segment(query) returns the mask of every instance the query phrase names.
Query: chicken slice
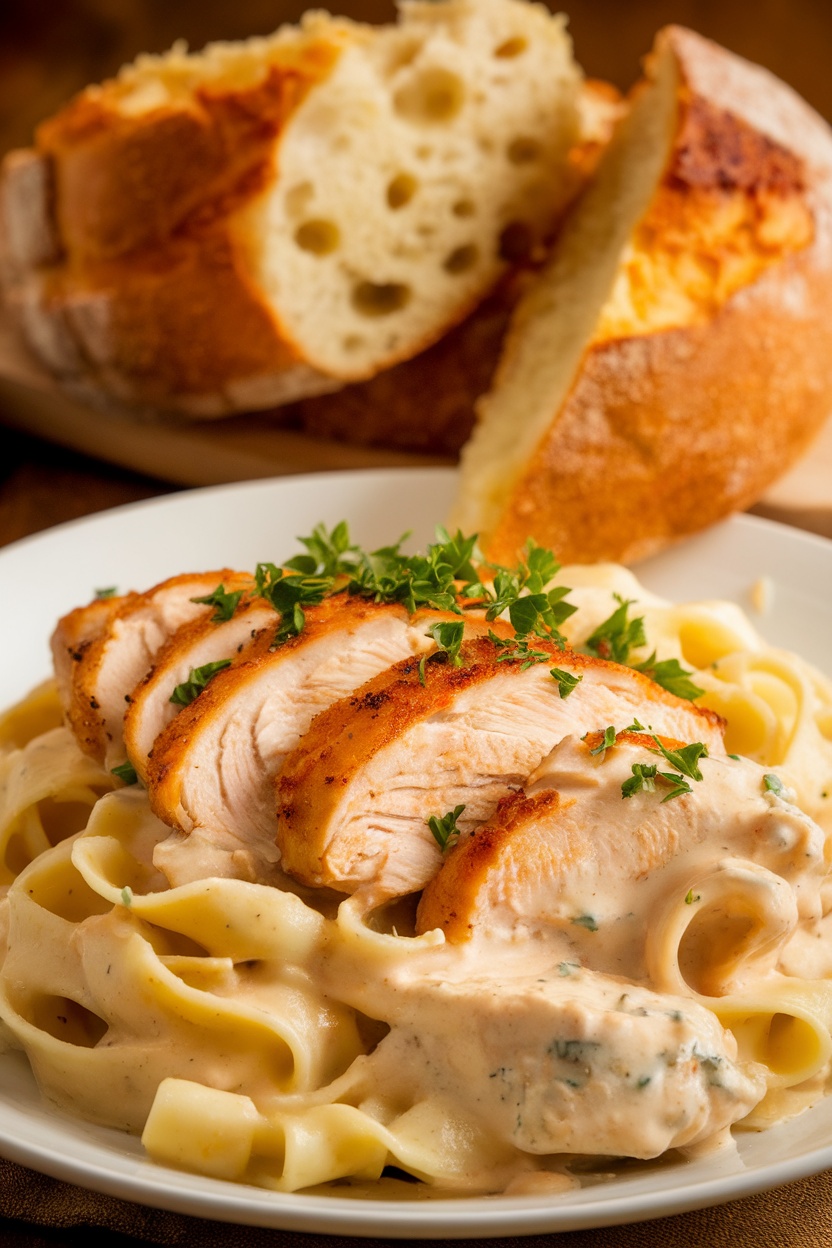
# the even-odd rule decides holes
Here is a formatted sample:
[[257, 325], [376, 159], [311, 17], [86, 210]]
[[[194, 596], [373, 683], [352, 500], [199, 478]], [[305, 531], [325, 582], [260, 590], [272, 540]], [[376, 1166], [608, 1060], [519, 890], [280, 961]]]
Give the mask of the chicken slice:
[[[661, 926], [663, 910], [675, 906], [698, 924], [696, 940], [686, 942], [686, 967], [698, 990], [712, 994], [738, 987], [737, 978], [752, 966], [757, 976], [772, 967], [799, 919], [820, 915], [820, 887], [827, 874], [823, 833], [813, 820], [771, 788], [772, 778], [752, 760], [724, 755], [703, 756], [693, 765], [701, 780], [678, 773], [650, 734], [625, 732], [610, 749], [597, 752], [601, 734], [564, 738], [532, 775], [525, 791], [503, 798], [491, 819], [457, 844], [422, 895], [417, 914], [418, 931], [441, 927], [452, 942], [464, 942], [479, 933], [498, 941], [535, 933], [548, 939], [566, 965], [582, 965], [601, 972], [650, 982], [651, 938]], [[639, 783], [637, 769], [657, 767], [658, 777], [647, 775], [647, 789]], [[677, 756], [683, 742], [659, 738], [666, 750]], [[680, 781], [691, 790], [669, 796]]]
[[53, 637], [53, 650], [58, 656], [57, 667], [64, 663], [67, 636], [83, 633], [85, 618], [90, 622], [89, 638], [78, 650], [79, 657], [62, 692], [67, 720], [83, 751], [109, 767], [125, 761], [122, 733], [124, 714], [134, 688], [150, 668], [157, 651], [178, 628], [213, 608], [193, 601], [195, 597], [209, 595], [221, 582], [228, 588], [251, 587], [251, 576], [226, 570], [184, 574], [169, 579], [141, 594], [131, 594], [115, 602], [110, 615], [96, 602], [59, 622]]
[[51, 643], [53, 665], [59, 697], [65, 713], [71, 705], [75, 666], [82, 662], [85, 654], [94, 640], [99, 637], [117, 612], [128, 602], [138, 597], [135, 593], [118, 596], [100, 596], [90, 603], [72, 610], [61, 618], [52, 634]]
[[[307, 609], [304, 630], [275, 649], [267, 649], [218, 673], [192, 703], [181, 711], [156, 740], [147, 762], [147, 785], [152, 809], [162, 821], [188, 835], [201, 828], [201, 841], [244, 847], [267, 862], [277, 858], [273, 781], [288, 753], [295, 748], [317, 713], [403, 657], [423, 654], [437, 645], [427, 630], [432, 623], [461, 619], [452, 613], [424, 609], [411, 616], [401, 604], [384, 604], [337, 594]], [[467, 620], [467, 628], [489, 628], [482, 618]], [[159, 851], [158, 860], [161, 865], [166, 851]]]
[[[303, 882], [354, 892], [360, 888], [379, 900], [422, 889], [439, 868], [443, 856], [426, 820], [465, 806], [456, 826], [464, 832], [487, 820], [502, 797], [521, 785], [563, 736], [590, 728], [628, 727], [635, 716], [656, 731], [720, 748], [723, 721], [713, 713], [676, 697], [633, 669], [534, 642], [545, 661], [528, 666], [522, 657], [512, 659], [485, 637], [463, 644], [460, 665], [427, 663], [423, 683], [418, 663], [400, 663], [321, 714], [284, 764], [278, 783], [278, 840], [286, 870]], [[580, 679], [569, 693], [550, 673], [553, 667]]]
[[260, 650], [267, 650], [273, 642], [279, 619], [276, 610], [262, 597], [252, 596], [241, 599], [230, 618], [216, 621], [213, 614], [203, 613], [175, 631], [156, 654], [152, 667], [131, 695], [124, 719], [124, 742], [127, 754], [142, 782], [147, 781], [147, 759], [156, 739], [182, 708], [170, 698], [176, 687], [188, 680], [192, 671], [216, 662], [243, 662]]

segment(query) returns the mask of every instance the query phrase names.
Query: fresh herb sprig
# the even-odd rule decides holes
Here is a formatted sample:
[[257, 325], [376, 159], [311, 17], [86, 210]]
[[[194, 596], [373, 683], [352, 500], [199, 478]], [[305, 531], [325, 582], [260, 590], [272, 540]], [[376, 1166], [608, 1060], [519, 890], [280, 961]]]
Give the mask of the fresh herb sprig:
[[700, 742], [692, 743], [675, 750], [667, 749], [656, 735], [650, 734], [657, 747], [650, 752], [662, 755], [673, 771], [658, 771], [658, 764], [638, 763], [632, 765], [632, 776], [621, 785], [622, 798], [629, 798], [641, 791], [655, 792], [658, 780], [670, 789], [661, 799], [662, 803], [693, 791], [689, 779], [699, 783], [704, 778], [698, 764], [701, 759], [708, 756], [707, 746]]
[[539, 546], [529, 537], [525, 547], [524, 558], [512, 569], [494, 565], [493, 590], [490, 594], [491, 602], [486, 611], [486, 619], [490, 621], [506, 613], [518, 638], [524, 638], [531, 634], [565, 647], [566, 641], [559, 628], [578, 608], [564, 600], [570, 588], [562, 586], [548, 588], [561, 566], [551, 551]]
[[635, 601], [613, 594], [619, 605], [613, 613], [597, 627], [584, 644], [584, 648], [593, 655], [629, 666], [649, 677], [666, 690], [685, 700], [694, 700], [705, 692], [690, 679], [692, 673], [683, 668], [677, 659], [657, 660], [655, 649], [646, 660], [634, 661], [631, 652], [647, 645], [647, 641], [643, 617], [629, 618], [629, 609]]
[[218, 672], [230, 666], [231, 659], [225, 659], [211, 662], [191, 670], [188, 679], [175, 687], [169, 699], [170, 702], [184, 707], [189, 705], [199, 695]]
[[213, 606], [215, 610], [210, 620], [214, 623], [228, 622], [232, 617], [242, 596], [243, 591], [226, 591], [222, 582], [209, 594], [204, 596], [190, 598], [194, 604]]
[[459, 838], [460, 832], [457, 826], [457, 821], [465, 809], [465, 804], [454, 807], [453, 811], [449, 811], [443, 816], [430, 816], [427, 820], [428, 826], [440, 849], [444, 853], [454, 845]]

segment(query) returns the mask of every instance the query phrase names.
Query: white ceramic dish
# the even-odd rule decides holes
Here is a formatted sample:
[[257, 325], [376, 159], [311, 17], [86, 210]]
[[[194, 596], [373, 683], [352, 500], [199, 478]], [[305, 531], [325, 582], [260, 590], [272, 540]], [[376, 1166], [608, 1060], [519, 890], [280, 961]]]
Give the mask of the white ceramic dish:
[[[563, 1231], [637, 1221], [724, 1202], [832, 1167], [832, 1099], [768, 1133], [740, 1135], [738, 1156], [632, 1168], [591, 1187], [559, 1197], [415, 1200], [407, 1203], [331, 1196], [283, 1195], [178, 1172], [151, 1164], [134, 1138], [62, 1117], [42, 1105], [25, 1061], [18, 1053], [0, 1053], [0, 1154], [61, 1179], [149, 1205], [221, 1220], [304, 1231], [400, 1238], [467, 1238]], [[442, 469], [407, 469], [327, 474], [204, 489], [126, 507], [52, 530], [0, 551], [0, 578], [7, 607], [0, 625], [3, 660], [0, 666], [0, 705], [6, 705], [49, 673], [48, 637], [57, 615], [88, 599], [97, 587], [143, 588], [175, 572], [226, 565], [252, 568], [258, 560], [278, 561], [297, 551], [295, 539], [318, 523], [348, 518], [354, 537], [364, 544], [383, 544], [411, 529], [413, 547], [431, 540], [435, 523], [443, 518], [453, 486], [452, 472]], [[769, 579], [771, 607], [753, 621], [771, 641], [795, 649], [832, 675], [832, 542], [750, 517], [738, 517], [641, 566], [638, 573], [648, 587], [675, 600], [729, 597], [751, 611], [750, 589], [762, 576]]]

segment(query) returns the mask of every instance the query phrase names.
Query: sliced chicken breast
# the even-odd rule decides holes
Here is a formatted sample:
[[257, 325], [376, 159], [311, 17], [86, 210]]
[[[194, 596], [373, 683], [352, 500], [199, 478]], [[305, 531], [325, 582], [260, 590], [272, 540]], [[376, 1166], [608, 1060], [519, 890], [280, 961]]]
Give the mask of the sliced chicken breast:
[[73, 684], [76, 665], [80, 664], [93, 641], [99, 637], [117, 612], [123, 608], [128, 601], [139, 597], [134, 593], [127, 595], [98, 597], [90, 603], [72, 610], [60, 619], [51, 637], [51, 646], [53, 665], [59, 697], [65, 713], [69, 711], [73, 698]]
[[[614, 746], [597, 753], [601, 734], [564, 738], [531, 776], [526, 791], [503, 798], [491, 819], [457, 844], [422, 895], [417, 915], [418, 931], [441, 927], [451, 941], [465, 941], [479, 934], [490, 940], [509, 940], [534, 932], [554, 943], [564, 964], [650, 982], [651, 939], [660, 928], [662, 911], [674, 906], [698, 926], [696, 940], [686, 942], [687, 971], [699, 992], [726, 992], [725, 973], [737, 978], [754, 961], [755, 974], [762, 974], [761, 958], [773, 965], [799, 919], [820, 915], [820, 887], [827, 874], [822, 830], [806, 815], [770, 787], [775, 780], [752, 760], [718, 754], [698, 759], [692, 777], [678, 771], [649, 734], [620, 733]], [[686, 743], [658, 738], [673, 759]], [[753, 936], [757, 928], [767, 933], [764, 948]]]
[[[318, 713], [404, 656], [420, 655], [437, 647], [427, 628], [435, 622], [460, 620], [456, 614], [426, 610], [410, 615], [400, 604], [383, 604], [338, 594], [307, 610], [304, 630], [275, 649], [267, 649], [218, 673], [191, 704], [181, 711], [155, 741], [147, 762], [147, 785], [153, 812], [171, 827], [187, 834], [202, 828], [205, 839], [243, 846], [268, 860], [277, 858], [273, 781], [288, 753], [294, 749]], [[466, 616], [468, 629], [494, 627]]]
[[210, 594], [221, 582], [231, 589], [251, 586], [252, 576], [225, 570], [175, 576], [143, 593], [129, 595], [115, 603], [110, 615], [96, 602], [60, 621], [53, 637], [53, 650], [66, 652], [66, 637], [83, 630], [87, 619], [92, 636], [78, 651], [80, 657], [73, 664], [64, 697], [67, 719], [83, 751], [109, 767], [126, 761], [122, 733], [124, 714], [133, 690], [150, 668], [157, 651], [176, 630], [194, 618], [212, 612], [212, 607], [193, 602], [193, 598]]
[[124, 742], [127, 754], [142, 782], [147, 781], [147, 760], [156, 739], [182, 708], [172, 700], [173, 691], [188, 680], [193, 671], [216, 662], [240, 663], [271, 647], [280, 618], [274, 608], [261, 597], [247, 597], [240, 601], [230, 618], [217, 620], [212, 613], [203, 613], [175, 631], [155, 655], [153, 666], [131, 695], [124, 719]]
[[[506, 659], [506, 651], [484, 638], [463, 644], [460, 665], [427, 663], [423, 683], [418, 663], [405, 660], [320, 714], [282, 768], [278, 784], [278, 841], [286, 870], [303, 882], [354, 892], [360, 888], [378, 900], [422, 889], [441, 866], [442, 854], [427, 821], [463, 806], [457, 826], [464, 833], [489, 818], [501, 797], [524, 784], [535, 767], [565, 735], [590, 729], [627, 728], [635, 717], [654, 730], [687, 740], [700, 740], [714, 750], [722, 745], [722, 721], [716, 714], [671, 695], [647, 677], [627, 667], [561, 650], [547, 641], [534, 644], [546, 660], [528, 666], [524, 658]], [[550, 674], [553, 668], [579, 679], [571, 693]]]

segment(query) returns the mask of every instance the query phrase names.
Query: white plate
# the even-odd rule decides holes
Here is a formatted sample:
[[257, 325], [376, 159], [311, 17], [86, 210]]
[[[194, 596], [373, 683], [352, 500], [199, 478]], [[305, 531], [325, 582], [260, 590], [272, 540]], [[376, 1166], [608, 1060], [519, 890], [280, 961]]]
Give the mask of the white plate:
[[[221, 1220], [313, 1232], [407, 1238], [465, 1238], [552, 1232], [638, 1221], [727, 1201], [832, 1167], [832, 1099], [768, 1133], [739, 1135], [739, 1157], [637, 1167], [601, 1183], [561, 1197], [417, 1200], [408, 1203], [298, 1194], [284, 1195], [182, 1173], [151, 1164], [134, 1138], [71, 1120], [42, 1107], [27, 1065], [18, 1053], [0, 1054], [0, 1153], [60, 1179], [149, 1205]], [[453, 486], [453, 473], [439, 468], [327, 474], [205, 489], [129, 506], [46, 532], [0, 552], [0, 577], [6, 605], [0, 624], [3, 660], [0, 676], [0, 705], [8, 704], [49, 673], [48, 637], [57, 615], [88, 599], [98, 587], [143, 588], [173, 573], [224, 566], [251, 567], [260, 560], [278, 561], [297, 551], [295, 539], [321, 521], [331, 525], [346, 517], [361, 544], [382, 544], [412, 529], [414, 547], [432, 539], [435, 522], [442, 521]], [[832, 635], [832, 542], [754, 518], [738, 517], [641, 566], [638, 573], [648, 587], [675, 600], [728, 597], [750, 610], [750, 589], [762, 577], [769, 577], [774, 597], [769, 611], [754, 621], [770, 641], [796, 649], [831, 674], [829, 639]]]

